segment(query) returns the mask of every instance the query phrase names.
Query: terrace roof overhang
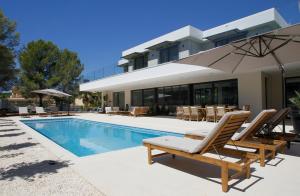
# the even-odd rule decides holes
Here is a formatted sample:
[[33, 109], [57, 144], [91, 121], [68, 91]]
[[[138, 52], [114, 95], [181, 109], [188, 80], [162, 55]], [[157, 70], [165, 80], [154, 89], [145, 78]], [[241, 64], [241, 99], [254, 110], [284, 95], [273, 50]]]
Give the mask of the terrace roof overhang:
[[171, 46], [178, 43], [178, 41], [163, 41], [163, 42], [156, 44], [153, 45], [146, 48], [146, 49], [151, 50], [155, 50], [166, 47]]
[[129, 54], [121, 57], [121, 58], [129, 60], [137, 57], [143, 54], [143, 53], [138, 52], [134, 52], [134, 53]]
[[198, 66], [192, 65], [187, 65], [175, 63], [166, 63], [166, 64], [150, 67], [145, 68], [137, 70], [130, 72], [120, 74], [86, 83], [80, 85], [80, 91], [87, 91], [91, 92], [104, 91], [118, 91], [157, 87], [173, 85], [191, 83], [196, 79], [202, 76], [204, 77], [210, 75], [224, 73], [221, 71], [205, 67]]

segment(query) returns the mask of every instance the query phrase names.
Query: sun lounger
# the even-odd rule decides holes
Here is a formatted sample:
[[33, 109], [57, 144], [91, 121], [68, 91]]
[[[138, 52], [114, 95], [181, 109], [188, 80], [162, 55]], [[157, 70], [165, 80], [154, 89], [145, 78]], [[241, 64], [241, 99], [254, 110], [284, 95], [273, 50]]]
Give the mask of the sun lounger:
[[[144, 146], [146, 146], [148, 150], [148, 163], [152, 165], [152, 158], [167, 154], [176, 155], [217, 166], [221, 168], [222, 191], [227, 192], [228, 190], [228, 181], [241, 175], [245, 174], [248, 179], [250, 176], [250, 165], [255, 159], [250, 153], [224, 147], [233, 135], [249, 117], [250, 113], [249, 111], [239, 111], [235, 112], [229, 112], [224, 115], [215, 127], [203, 140], [199, 140], [188, 138], [184, 138], [172, 136], [166, 136], [148, 139], [143, 140]], [[225, 160], [220, 156], [232, 156], [240, 160], [236, 162]], [[160, 154], [152, 155], [152, 150], [157, 150], [166, 152]], [[229, 175], [229, 170], [233, 170], [237, 172], [229, 177]], [[218, 158], [211, 156], [211, 153], [219, 154]]]
[[149, 110], [149, 107], [145, 106], [146, 107], [132, 107], [132, 109], [129, 114], [135, 117], [139, 116], [143, 116], [148, 114]]
[[[232, 138], [226, 143], [237, 147], [241, 147], [250, 148], [258, 150], [255, 154], [260, 161], [260, 164], [263, 168], [265, 165], [265, 160], [268, 158], [275, 158], [276, 152], [280, 151], [282, 152], [286, 146], [286, 142], [278, 140], [268, 139], [259, 138], [255, 136], [261, 129], [276, 112], [277, 111], [273, 109], [268, 110], [264, 110], [258, 114], [254, 120], [245, 128], [241, 131], [234, 134]], [[198, 139], [202, 139], [208, 135], [210, 131], [209, 130], [205, 132], [195, 130], [187, 132], [185, 136], [189, 138]]]
[[30, 114], [28, 112], [28, 108], [26, 107], [19, 107], [19, 115], [23, 117], [29, 117]]
[[259, 134], [256, 135], [259, 137], [266, 138], [270, 138], [278, 140], [282, 140], [287, 141], [287, 147], [290, 148], [290, 142], [294, 140], [298, 136], [294, 133], [290, 133], [276, 132], [273, 130], [286, 118], [290, 111], [290, 108], [286, 108], [279, 110], [265, 125], [262, 130]]
[[43, 107], [35, 107], [36, 113], [37, 114], [40, 116], [48, 116], [48, 113], [45, 112]]

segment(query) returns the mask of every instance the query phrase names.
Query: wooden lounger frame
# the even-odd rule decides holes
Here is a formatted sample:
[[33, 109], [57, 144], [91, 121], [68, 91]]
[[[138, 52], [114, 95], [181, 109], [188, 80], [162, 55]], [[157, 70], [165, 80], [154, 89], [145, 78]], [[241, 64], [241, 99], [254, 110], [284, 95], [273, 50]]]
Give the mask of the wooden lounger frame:
[[[244, 136], [238, 140], [234, 140], [230, 139], [227, 143], [228, 145], [232, 145], [238, 147], [242, 147], [256, 149], [257, 151], [256, 153], [252, 153], [252, 155], [259, 159], [260, 164], [261, 168], [265, 166], [265, 163], [268, 158], [274, 159], [276, 155], [277, 152], [282, 152], [283, 154], [286, 145], [285, 141], [271, 139], [269, 138], [259, 138], [254, 136], [263, 126], [270, 118], [274, 115], [275, 111], [273, 112], [268, 112], [263, 114], [258, 121], [253, 124], [246, 134], [242, 135]], [[187, 134], [184, 136], [189, 138], [196, 139], [201, 139], [201, 140], [205, 137], [196, 135]]]
[[[222, 190], [227, 193], [228, 189], [228, 182], [232, 179], [236, 178], [242, 175], [246, 175], [246, 179], [250, 177], [250, 164], [255, 161], [256, 161], [256, 157], [249, 153], [237, 150], [225, 148], [223, 147], [232, 136], [241, 126], [248, 118], [250, 113], [248, 114], [243, 114], [233, 115], [227, 119], [227, 120], [212, 139], [208, 143], [208, 144], [197, 153], [189, 153], [169, 148], [151, 144], [144, 142], [144, 146], [146, 146], [148, 150], [148, 163], [152, 165], [153, 158], [167, 154], [176, 155], [191, 159], [210, 164], [215, 165], [221, 168], [221, 178]], [[210, 157], [205, 154], [210, 152], [225, 156], [230, 156], [241, 159], [236, 162], [223, 161], [221, 157], [217, 158]], [[160, 154], [152, 155], [152, 150], [158, 150], [166, 152]], [[229, 177], [229, 170], [233, 170], [237, 172]]]
[[274, 132], [274, 128], [278, 126], [286, 117], [289, 113], [291, 109], [289, 108], [283, 108], [274, 115], [265, 125], [262, 130], [263, 130], [264, 133], [259, 133], [256, 135], [257, 137], [274, 139], [275, 140], [279, 140], [286, 141], [287, 143], [287, 147], [290, 148], [290, 145], [291, 141], [295, 140], [297, 136], [295, 133], [288, 133], [278, 132]]

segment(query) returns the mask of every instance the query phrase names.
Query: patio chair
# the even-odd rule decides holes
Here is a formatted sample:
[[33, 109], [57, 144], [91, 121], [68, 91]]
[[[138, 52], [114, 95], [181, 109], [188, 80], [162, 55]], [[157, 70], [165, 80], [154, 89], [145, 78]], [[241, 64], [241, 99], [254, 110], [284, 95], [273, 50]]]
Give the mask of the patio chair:
[[113, 111], [115, 112], [119, 112], [120, 110], [120, 108], [118, 107], [112, 107]]
[[225, 108], [224, 106], [217, 106], [215, 111], [216, 113], [216, 121], [220, 120], [225, 114], [226, 113]]
[[[234, 134], [232, 138], [226, 144], [231, 145], [237, 147], [242, 147], [255, 149], [258, 151], [252, 155], [256, 156], [260, 161], [260, 166], [265, 167], [265, 161], [268, 157], [274, 159], [277, 152], [279, 151], [283, 152], [286, 145], [286, 141], [275, 140], [271, 139], [267, 139], [255, 137], [255, 134], [259, 132], [266, 122], [277, 112], [274, 108], [269, 110], [265, 110], [261, 111], [251, 123], [245, 128], [239, 132]], [[195, 131], [190, 131], [186, 133], [185, 137], [196, 139], [202, 139], [206, 137], [211, 131], [201, 131], [193, 130]]]
[[42, 107], [35, 107], [36, 113], [37, 114], [40, 116], [48, 116], [48, 113], [44, 111], [44, 108]]
[[111, 114], [112, 112], [112, 107], [105, 107], [105, 113], [107, 114]]
[[19, 115], [22, 117], [29, 117], [30, 114], [28, 112], [28, 108], [26, 107], [19, 107]]
[[190, 107], [186, 106], [183, 107], [183, 112], [182, 119], [185, 120], [190, 120], [191, 118], [191, 112]]
[[178, 119], [182, 119], [183, 117], [183, 107], [181, 106], [177, 106], [176, 109], [176, 118]]
[[290, 148], [290, 145], [291, 141], [296, 140], [294, 139], [298, 136], [294, 133], [290, 133], [276, 132], [273, 130], [286, 118], [289, 113], [291, 109], [289, 108], [285, 108], [280, 110], [265, 124], [265, 125], [261, 131], [261, 132], [256, 135], [259, 137], [266, 138], [270, 138], [278, 140], [282, 140], [287, 141], [287, 147]]
[[[168, 154], [176, 155], [217, 166], [221, 168], [222, 191], [227, 192], [228, 190], [228, 181], [241, 175], [245, 174], [248, 179], [250, 176], [250, 164], [255, 161], [255, 157], [252, 157], [249, 153], [225, 147], [225, 145], [228, 141], [250, 115], [250, 112], [244, 111], [239, 111], [235, 112], [230, 112], [226, 113], [212, 131], [203, 140], [199, 140], [188, 138], [184, 138], [173, 136], [168, 136], [146, 139], [143, 140], [143, 144], [148, 148], [148, 163], [152, 164], [153, 158]], [[230, 160], [226, 160], [224, 156], [228, 156], [240, 159], [236, 162]], [[152, 155], [152, 150], [156, 150], [163, 151], [164, 153]], [[229, 174], [229, 170], [237, 172], [230, 176]], [[220, 156], [212, 156], [211, 153], [217, 154]]]
[[216, 117], [215, 110], [214, 106], [208, 106], [204, 107], [206, 108], [206, 121], [211, 121], [216, 122]]
[[198, 107], [197, 106], [193, 106], [189, 108], [191, 108], [191, 114], [190, 116], [191, 120], [197, 120], [197, 121], [201, 120], [202, 121], [204, 117], [204, 115], [203, 117], [201, 112], [200, 112]]

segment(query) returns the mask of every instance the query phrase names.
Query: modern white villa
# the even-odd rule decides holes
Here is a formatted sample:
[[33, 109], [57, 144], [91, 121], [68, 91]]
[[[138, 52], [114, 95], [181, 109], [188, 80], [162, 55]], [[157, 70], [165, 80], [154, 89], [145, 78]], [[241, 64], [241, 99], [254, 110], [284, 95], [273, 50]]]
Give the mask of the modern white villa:
[[[79, 110], [69, 109], [70, 102], [77, 94], [77, 90], [70, 94], [54, 89], [37, 89], [31, 92], [48, 98], [50, 103], [37, 105], [32, 98], [18, 107], [19, 113], [9, 113], [3, 110], [6, 116], [0, 117], [0, 195], [63, 195], [128, 196], [190, 196], [207, 195], [254, 196], [299, 195], [300, 173], [300, 112], [300, 94], [294, 92], [300, 90], [300, 24], [288, 24], [276, 9], [272, 8], [204, 31], [189, 25], [123, 51], [117, 66], [123, 69], [123, 73], [114, 75], [80, 84], [80, 92], [102, 92], [95, 94], [96, 100], [92, 100], [94, 93], [84, 93], [80, 98], [86, 107]], [[52, 56], [39, 57], [40, 51], [33, 47], [39, 54], [31, 56], [40, 58], [42, 62], [36, 65], [39, 77], [43, 71], [39, 66], [58, 53], [50, 51]], [[56, 100], [65, 100], [68, 110], [64, 111], [57, 107]], [[60, 55], [56, 60], [59, 66], [65, 66]], [[102, 98], [101, 103], [104, 110], [100, 111], [99, 94]], [[31, 77], [31, 68], [26, 78]]]
[[[125, 109], [126, 105], [131, 106], [150, 106], [152, 114], [163, 115], [171, 115], [175, 114], [176, 106], [181, 105], [236, 105], [240, 107], [244, 105], [250, 105], [252, 113], [255, 115], [264, 108], [281, 108], [282, 99], [281, 82], [281, 76], [277, 66], [261, 69], [253, 69], [249, 71], [241, 73], [230, 73], [215, 69], [206, 67], [176, 63], [177, 60], [185, 58], [196, 53], [212, 49], [229, 43], [233, 41], [249, 37], [289, 26], [289, 25], [276, 9], [272, 8], [204, 31], [189, 25], [128, 49], [122, 52], [122, 56], [117, 65], [124, 68], [124, 73], [88, 82], [80, 85], [80, 91], [99, 92], [103, 92], [103, 95], [107, 95], [106, 105], [117, 106]], [[299, 88], [300, 82], [300, 63], [297, 62], [290, 65], [286, 65], [285, 81], [286, 89], [286, 103], [289, 104], [288, 100], [292, 93]]]

